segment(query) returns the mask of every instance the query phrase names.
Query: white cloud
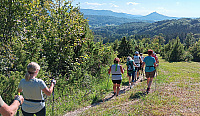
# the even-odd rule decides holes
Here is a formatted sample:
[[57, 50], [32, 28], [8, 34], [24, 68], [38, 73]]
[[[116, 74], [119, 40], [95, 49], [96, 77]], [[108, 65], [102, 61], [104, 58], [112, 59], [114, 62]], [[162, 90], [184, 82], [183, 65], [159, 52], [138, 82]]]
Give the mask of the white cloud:
[[179, 4], [180, 6], [180, 2], [176, 2], [177, 7]]
[[85, 4], [90, 5], [96, 6], [100, 6], [104, 4], [97, 3], [93, 3], [85, 2]]
[[128, 5], [138, 5], [140, 3], [130, 2], [125, 3]]

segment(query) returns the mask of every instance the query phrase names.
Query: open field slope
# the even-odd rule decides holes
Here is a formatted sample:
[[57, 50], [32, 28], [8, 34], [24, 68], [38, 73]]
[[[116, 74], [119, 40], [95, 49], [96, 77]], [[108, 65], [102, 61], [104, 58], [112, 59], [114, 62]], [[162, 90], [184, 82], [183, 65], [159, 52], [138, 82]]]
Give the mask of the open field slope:
[[[117, 97], [113, 97], [113, 98], [98, 104], [99, 105], [94, 105], [79, 112], [73, 114], [73, 115], [90, 116], [114, 115], [125, 116], [129, 115], [133, 116], [138, 115], [158, 115], [156, 116], [165, 115], [200, 115], [200, 98], [199, 100], [200, 94], [200, 63], [196, 62], [175, 62], [171, 63], [167, 62], [160, 58], [160, 65], [158, 71], [158, 76], [154, 80], [151, 88], [151, 92], [147, 95], [145, 94], [146, 86], [146, 79], [142, 82], [137, 83], [132, 89], [127, 91], [123, 93], [124, 88], [122, 85], [122, 94]], [[125, 78], [122, 84], [127, 82], [128, 82], [127, 78]]]

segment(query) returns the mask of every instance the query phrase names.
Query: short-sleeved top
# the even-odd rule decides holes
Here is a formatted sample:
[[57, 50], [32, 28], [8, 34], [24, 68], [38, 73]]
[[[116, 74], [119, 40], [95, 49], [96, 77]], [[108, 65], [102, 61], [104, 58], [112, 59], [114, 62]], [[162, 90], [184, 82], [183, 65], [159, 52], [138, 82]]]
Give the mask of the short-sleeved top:
[[156, 55], [152, 55], [152, 57], [154, 57], [156, 61], [157, 64], [158, 62], [158, 57]]
[[133, 71], [128, 71], [128, 73], [131, 73], [135, 71], [135, 66], [133, 64], [134, 60], [129, 60], [129, 62], [128, 60], [126, 64], [128, 67], [129, 63], [132, 65], [133, 69]]
[[3, 106], [4, 102], [2, 98], [1, 97], [0, 95], [0, 107]]
[[121, 65], [117, 64], [117, 70], [115, 72], [116, 66], [116, 64], [115, 64], [111, 66], [112, 80], [122, 80], [122, 78], [120, 66]]
[[133, 59], [134, 60], [136, 65], [140, 67], [140, 56], [134, 56]]
[[144, 61], [146, 65], [145, 70], [145, 72], [151, 72], [155, 70], [154, 65], [155, 61], [156, 62], [154, 57], [150, 56], [146, 56], [143, 61], [143, 63]]
[[[24, 79], [21, 80], [19, 84], [18, 88], [23, 90], [23, 95], [25, 99], [38, 100], [44, 100], [42, 92], [42, 88], [43, 89], [47, 87], [43, 80], [35, 78], [34, 78], [27, 81]], [[24, 100], [23, 105], [22, 103], [22, 107], [23, 111], [30, 113], [35, 113], [39, 111], [44, 108], [45, 104], [45, 102], [35, 102]]]

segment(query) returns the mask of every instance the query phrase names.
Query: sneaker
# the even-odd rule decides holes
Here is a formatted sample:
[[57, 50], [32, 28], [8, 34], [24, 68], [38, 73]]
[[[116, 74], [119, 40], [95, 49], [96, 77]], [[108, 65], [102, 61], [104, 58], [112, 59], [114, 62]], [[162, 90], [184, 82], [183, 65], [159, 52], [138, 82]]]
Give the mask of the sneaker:
[[116, 92], [113, 93], [115, 97], [116, 93]]
[[131, 83], [129, 83], [129, 86], [131, 90]]
[[131, 84], [130, 88], [131, 90], [133, 86]]
[[147, 94], [148, 94], [150, 90], [150, 88], [147, 88], [147, 92], [146, 90]]

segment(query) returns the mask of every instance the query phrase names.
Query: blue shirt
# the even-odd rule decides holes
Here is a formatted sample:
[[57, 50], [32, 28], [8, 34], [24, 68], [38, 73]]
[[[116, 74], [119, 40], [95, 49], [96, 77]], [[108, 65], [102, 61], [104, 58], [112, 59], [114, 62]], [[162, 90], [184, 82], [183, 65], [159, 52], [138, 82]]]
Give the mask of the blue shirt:
[[154, 65], [155, 61], [156, 62], [154, 57], [150, 56], [146, 56], [148, 57], [145, 57], [143, 61], [144, 61], [146, 65], [145, 70], [145, 72], [151, 72], [155, 70]]
[[[43, 89], [47, 87], [43, 80], [35, 78], [34, 78], [27, 81], [24, 79], [21, 80], [19, 84], [18, 88], [23, 90], [23, 95], [25, 99], [42, 100], [44, 100], [42, 92], [42, 88]], [[35, 113], [39, 111], [43, 108], [44, 108], [45, 104], [45, 102], [33, 102], [25, 100], [24, 101], [22, 105], [22, 109], [26, 112], [31, 113]]]

